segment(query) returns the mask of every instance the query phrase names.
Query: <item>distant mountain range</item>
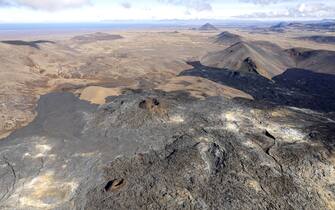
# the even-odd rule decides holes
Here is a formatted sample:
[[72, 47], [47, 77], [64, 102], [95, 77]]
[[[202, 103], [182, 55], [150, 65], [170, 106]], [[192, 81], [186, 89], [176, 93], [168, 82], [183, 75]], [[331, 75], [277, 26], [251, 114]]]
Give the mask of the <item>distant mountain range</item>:
[[281, 22], [271, 26], [270, 29], [271, 30], [284, 30], [298, 28], [296, 29], [314, 30], [318, 30], [335, 31], [335, 20], [333, 19], [323, 19], [325, 20], [318, 21], [314, 21], [294, 22]]

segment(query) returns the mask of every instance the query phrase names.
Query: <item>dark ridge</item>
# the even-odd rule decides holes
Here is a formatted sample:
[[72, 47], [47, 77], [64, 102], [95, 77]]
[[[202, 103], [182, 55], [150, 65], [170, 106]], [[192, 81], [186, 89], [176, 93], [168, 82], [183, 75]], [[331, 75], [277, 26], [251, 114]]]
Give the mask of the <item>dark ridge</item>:
[[235, 88], [245, 92], [253, 96], [255, 100], [270, 102], [279, 105], [292, 106], [296, 107], [328, 112], [335, 111], [335, 75], [319, 73], [303, 69], [288, 69], [282, 74], [277, 76], [270, 80], [258, 74], [247, 72], [235, 71], [227, 69], [209, 67], [203, 65], [199, 62], [188, 63], [194, 67], [192, 69], [186, 70], [179, 74], [179, 76], [196, 76], [205, 78], [215, 82]]
[[294, 22], [288, 23], [282, 22], [272, 26], [268, 29], [272, 30], [276, 30], [295, 29], [307, 30], [312, 31], [335, 31], [335, 21], [333, 20], [327, 19], [329, 20], [324, 20], [313, 22], [305, 23], [307, 22]]
[[281, 22], [277, 24], [270, 27], [269, 30], [269, 31], [274, 32], [282, 33], [285, 32], [286, 26], [287, 28], [288, 23], [284, 22]]
[[306, 24], [305, 27], [309, 29], [320, 30], [329, 30], [333, 31], [335, 28], [335, 22], [333, 21], [323, 21], [316, 23]]
[[242, 41], [242, 37], [238, 35], [231, 33], [227, 31], [221, 33], [215, 37], [215, 43], [232, 44], [236, 44], [234, 43], [240, 42]]
[[1, 43], [13, 45], [23, 46], [27, 46], [32, 47], [38, 49], [40, 49], [39, 44], [40, 44], [46, 43], [55, 44], [55, 42], [46, 40], [29, 41], [17, 40], [3, 40], [5, 41], [1, 41]]
[[289, 24], [285, 22], [281, 22], [279, 23], [274, 25], [269, 28], [274, 29], [276, 29], [281, 28], [279, 29], [284, 28]]
[[297, 39], [312, 41], [317, 43], [334, 44], [335, 44], [335, 36], [307, 36], [303, 37], [298, 37]]

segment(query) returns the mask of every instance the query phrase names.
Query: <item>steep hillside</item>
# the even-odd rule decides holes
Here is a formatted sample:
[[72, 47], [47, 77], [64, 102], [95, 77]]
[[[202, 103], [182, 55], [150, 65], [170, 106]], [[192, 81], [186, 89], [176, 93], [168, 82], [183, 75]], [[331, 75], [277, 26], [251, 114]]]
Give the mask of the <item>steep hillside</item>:
[[300, 48], [292, 48], [285, 51], [294, 59], [297, 67], [300, 68], [311, 70], [318, 73], [333, 74], [335, 74], [335, 51], [317, 50], [306, 49]]
[[285, 50], [274, 44], [267, 42], [247, 42], [243, 41], [234, 44], [227, 48], [221, 51], [210, 52], [201, 59], [201, 63], [206, 66], [220, 68], [226, 68], [237, 71], [244, 72], [248, 72], [258, 74], [270, 79], [275, 76], [279, 75], [291, 68], [297, 68], [309, 70], [318, 73], [335, 74], [335, 51], [317, 50], [301, 48], [294, 48]]
[[223, 32], [218, 35], [214, 38], [214, 41], [217, 43], [228, 45], [230, 45], [234, 44], [238, 42], [242, 42], [242, 37], [238, 35], [231, 33], [227, 31], [226, 31], [224, 32]]
[[265, 42], [239, 42], [221, 51], [209, 53], [201, 59], [201, 63], [207, 66], [214, 67], [222, 68], [226, 68], [236, 70], [244, 72], [251, 72], [256, 73], [268, 78], [272, 78], [274, 76], [282, 73], [290, 66], [294, 66], [293, 60], [279, 47], [271, 43]]

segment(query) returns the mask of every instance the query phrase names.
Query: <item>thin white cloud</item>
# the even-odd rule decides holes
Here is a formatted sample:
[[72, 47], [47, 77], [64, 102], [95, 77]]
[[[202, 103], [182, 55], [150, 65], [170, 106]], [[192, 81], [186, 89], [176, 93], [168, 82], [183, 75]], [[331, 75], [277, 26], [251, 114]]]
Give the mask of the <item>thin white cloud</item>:
[[240, 0], [240, 2], [251, 3], [255, 4], [264, 5], [274, 4], [286, 2], [293, 2], [296, 0]]
[[171, 4], [174, 5], [187, 7], [189, 9], [193, 9], [197, 11], [211, 11], [212, 9], [212, 4], [211, 6], [212, 0], [159, 0], [159, 2], [167, 4]]
[[330, 6], [323, 3], [301, 3], [296, 6], [291, 8], [287, 8], [283, 10], [264, 12], [257, 12], [249, 14], [237, 16], [240, 18], [326, 18], [330, 17], [333, 18], [335, 13], [335, 8], [334, 6]]
[[0, 6], [5, 6], [24, 7], [28, 7], [33, 9], [42, 10], [47, 10], [52, 11], [64, 9], [69, 8], [74, 8], [92, 4], [90, 0], [0, 0]]
[[[213, 19], [242, 18], [267, 19], [273, 18], [280, 19], [291, 19], [300, 18], [302, 19], [335, 18], [335, 0], [147, 0], [143, 1], [139, 0], [0, 0], [0, 21], [5, 22], [77, 22], [88, 21], [111, 20], [127, 20], [131, 19], [135, 20], [152, 19]], [[129, 12], [124, 11], [129, 8]]]

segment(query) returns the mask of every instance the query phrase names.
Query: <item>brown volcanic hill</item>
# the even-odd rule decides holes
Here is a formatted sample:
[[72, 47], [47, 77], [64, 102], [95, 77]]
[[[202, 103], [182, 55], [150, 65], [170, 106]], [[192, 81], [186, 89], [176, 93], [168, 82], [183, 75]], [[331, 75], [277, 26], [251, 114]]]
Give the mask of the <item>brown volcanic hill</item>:
[[209, 23], [207, 23], [205, 24], [198, 29], [198, 30], [205, 31], [209, 31], [218, 30], [215, 26]]
[[231, 33], [227, 31], [225, 31], [221, 33], [215, 37], [215, 42], [218, 43], [223, 44], [227, 44], [231, 45], [242, 41], [242, 37], [236, 34]]
[[318, 73], [335, 74], [335, 51], [320, 50], [316, 50], [301, 48], [294, 48], [285, 50], [276, 45], [269, 42], [260, 41], [256, 42], [247, 42], [243, 41], [234, 44], [231, 46], [221, 51], [215, 52], [210, 52], [201, 59], [201, 63], [208, 67], [226, 68], [238, 71], [256, 73], [268, 78], [271, 78], [280, 74], [290, 68], [299, 68], [309, 70]]
[[246, 72], [251, 72], [260, 74], [265, 77], [271, 78], [282, 73], [289, 67], [295, 65], [293, 59], [288, 56], [283, 49], [276, 45], [268, 42], [238, 42], [228, 48], [221, 51], [216, 52], [212, 52], [208, 54], [201, 59], [201, 63], [207, 66], [214, 67], [231, 69]]
[[306, 69], [319, 73], [331, 74], [335, 74], [335, 51], [319, 50], [314, 50], [302, 48], [293, 48], [286, 50], [286, 53], [291, 57], [292, 57], [295, 62], [297, 67], [300, 68]]

